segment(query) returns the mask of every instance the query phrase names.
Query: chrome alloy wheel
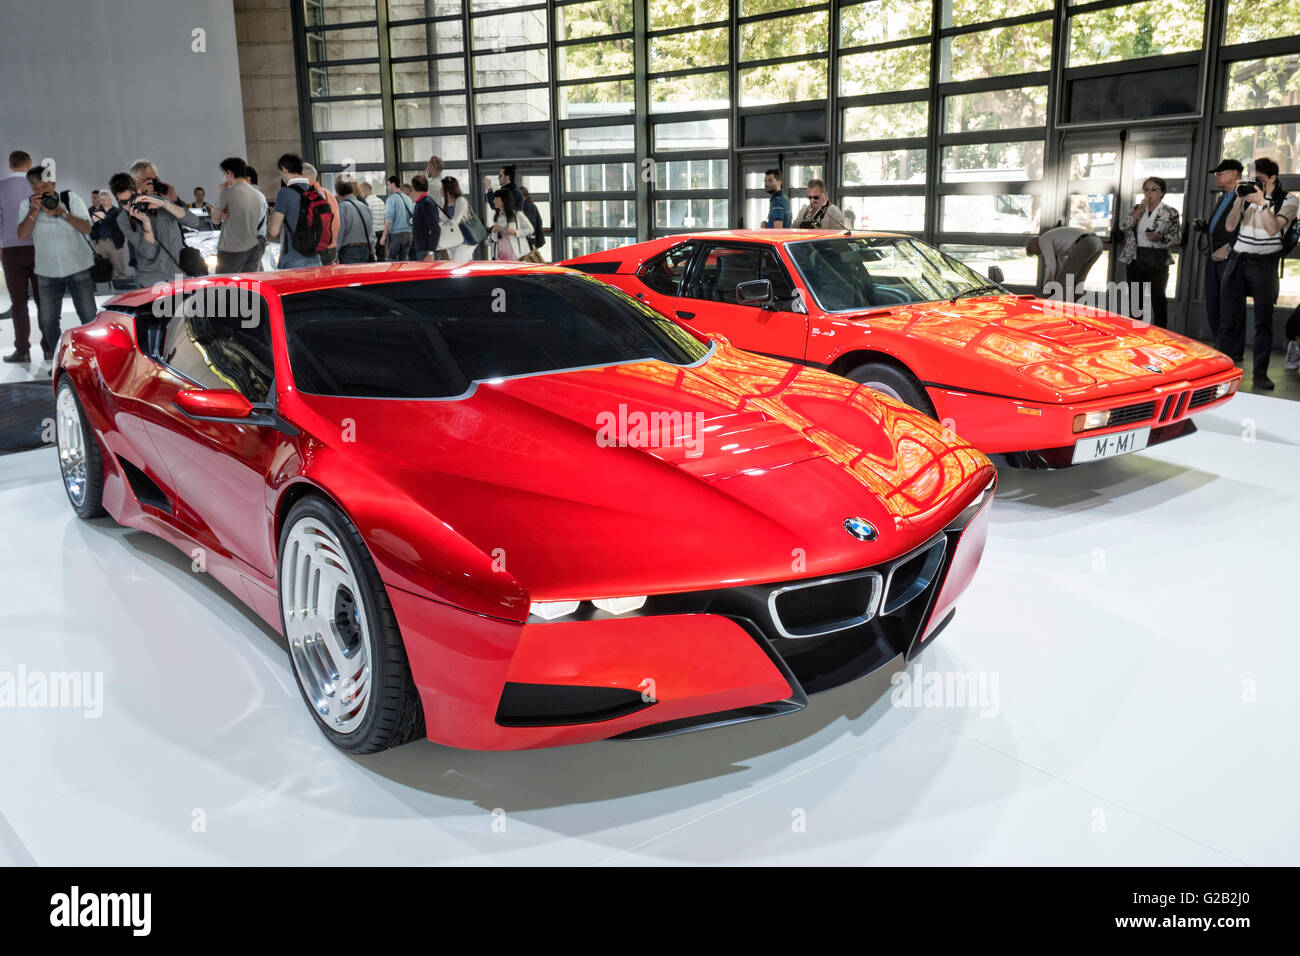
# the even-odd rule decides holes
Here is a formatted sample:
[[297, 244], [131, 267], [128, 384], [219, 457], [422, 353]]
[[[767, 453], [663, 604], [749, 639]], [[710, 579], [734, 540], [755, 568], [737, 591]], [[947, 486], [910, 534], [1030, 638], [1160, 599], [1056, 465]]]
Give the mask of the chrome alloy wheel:
[[288, 530], [280, 567], [280, 596], [288, 644], [297, 677], [308, 699], [324, 723], [338, 734], [349, 734], [359, 726], [369, 710], [371, 692], [370, 629], [357, 578], [344, 549], [332, 530], [313, 516], [303, 516]]
[[71, 387], [64, 387], [59, 391], [56, 403], [56, 435], [61, 473], [67, 492], [75, 507], [80, 508], [85, 500], [87, 485], [87, 460], [86, 441], [82, 426], [80, 411]]
[[889, 397], [906, 404], [908, 403], [899, 395], [896, 389], [891, 386], [881, 382], [875, 381], [865, 381], [861, 383], [869, 388], [880, 392]]

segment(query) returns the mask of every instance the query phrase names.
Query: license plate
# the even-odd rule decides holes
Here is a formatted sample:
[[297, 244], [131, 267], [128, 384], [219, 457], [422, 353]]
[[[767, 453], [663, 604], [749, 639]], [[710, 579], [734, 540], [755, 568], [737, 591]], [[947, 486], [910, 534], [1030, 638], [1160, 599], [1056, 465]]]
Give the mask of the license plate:
[[1075, 444], [1072, 463], [1075, 464], [1095, 461], [1143, 450], [1147, 446], [1151, 430], [1149, 426], [1131, 430], [1080, 439]]

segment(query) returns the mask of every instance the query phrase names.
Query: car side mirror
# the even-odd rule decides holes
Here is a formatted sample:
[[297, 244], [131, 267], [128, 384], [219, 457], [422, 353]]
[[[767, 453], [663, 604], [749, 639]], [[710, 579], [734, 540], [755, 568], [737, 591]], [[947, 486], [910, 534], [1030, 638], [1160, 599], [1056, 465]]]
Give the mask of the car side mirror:
[[993, 265], [988, 268], [988, 278], [995, 283], [1001, 285], [1005, 282], [1003, 270], [998, 265]]
[[770, 279], [757, 279], [739, 283], [736, 287], [736, 297], [738, 305], [749, 306], [766, 306], [772, 303], [774, 296], [772, 285]]
[[175, 405], [186, 415], [196, 419], [217, 420], [245, 420], [250, 418], [255, 410], [253, 404], [241, 393], [233, 389], [192, 389], [179, 392], [174, 399]]

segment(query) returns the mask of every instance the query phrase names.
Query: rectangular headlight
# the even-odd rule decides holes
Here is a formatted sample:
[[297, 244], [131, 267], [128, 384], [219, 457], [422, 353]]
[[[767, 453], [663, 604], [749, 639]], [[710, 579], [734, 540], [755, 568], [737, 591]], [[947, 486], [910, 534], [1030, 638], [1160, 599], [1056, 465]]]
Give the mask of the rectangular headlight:
[[1077, 414], [1073, 422], [1073, 429], [1075, 433], [1104, 427], [1108, 424], [1111, 412], [1107, 410]]
[[1229, 380], [1218, 385], [1215, 392], [1215, 398], [1218, 399], [1232, 393], [1235, 385], [1235, 380]]

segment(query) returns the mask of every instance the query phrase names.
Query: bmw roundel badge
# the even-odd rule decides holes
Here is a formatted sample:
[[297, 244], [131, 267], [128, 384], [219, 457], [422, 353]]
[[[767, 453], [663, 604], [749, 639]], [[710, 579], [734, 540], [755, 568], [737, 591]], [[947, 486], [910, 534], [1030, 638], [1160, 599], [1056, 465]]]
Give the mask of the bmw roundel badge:
[[1152, 364], [1148, 364], [1143, 366], [1143, 368], [1153, 373], [1159, 373], [1163, 371], [1162, 367], [1157, 365]]
[[877, 529], [872, 523], [861, 517], [850, 517], [844, 521], [844, 528], [855, 538], [864, 541], [874, 541], [878, 535]]

